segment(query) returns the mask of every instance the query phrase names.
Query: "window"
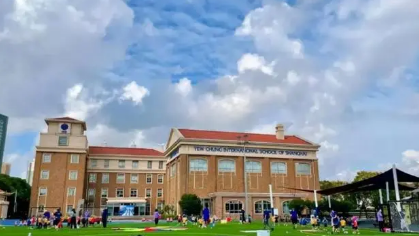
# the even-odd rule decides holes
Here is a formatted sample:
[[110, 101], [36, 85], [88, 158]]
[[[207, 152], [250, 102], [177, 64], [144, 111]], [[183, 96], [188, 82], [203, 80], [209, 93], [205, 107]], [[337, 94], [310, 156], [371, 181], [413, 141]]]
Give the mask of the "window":
[[159, 161], [159, 169], [163, 169], [163, 166], [164, 162], [163, 161]]
[[92, 168], [96, 168], [97, 166], [97, 160], [90, 160], [90, 167]]
[[158, 189], [157, 192], [157, 197], [162, 197], [163, 195], [163, 189]]
[[71, 154], [71, 158], [70, 163], [74, 164], [78, 164], [79, 162], [79, 155], [77, 154]]
[[89, 189], [88, 192], [88, 196], [90, 197], [94, 197], [95, 195], [95, 189]]
[[47, 194], [47, 188], [41, 187], [39, 190], [39, 196], [46, 196]]
[[311, 175], [311, 165], [307, 163], [296, 163], [296, 171], [297, 175]]
[[233, 200], [234, 201], [227, 201], [225, 204], [225, 212], [228, 213], [240, 213], [243, 207], [243, 206], [242, 202]]
[[73, 209], [73, 205], [67, 205], [66, 213], [67, 212], [68, 213], [72, 211]]
[[271, 205], [269, 201], [261, 200], [263, 201], [259, 201], [255, 202], [255, 209], [254, 207], [255, 213], [262, 213], [265, 211], [263, 210], [269, 209], [269, 210], [271, 209]]
[[97, 175], [94, 173], [90, 173], [89, 176], [89, 183], [96, 183]]
[[152, 169], [152, 161], [148, 161], [147, 164], [147, 169]]
[[137, 197], [138, 195], [138, 190], [136, 189], [131, 189], [130, 192], [130, 197]]
[[161, 175], [158, 175], [158, 184], [162, 184], [163, 182], [163, 177], [165, 176]]
[[138, 167], [138, 163], [140, 162], [136, 161], [132, 161], [132, 167], [133, 169], [137, 169]]
[[111, 161], [107, 160], [104, 160], [104, 168], [109, 168], [109, 162]]
[[76, 188], [72, 187], [70, 188], [68, 188], [67, 196], [75, 196], [76, 190]]
[[286, 163], [282, 162], [271, 162], [271, 174], [287, 174], [287, 167]]
[[176, 163], [174, 163], [171, 168], [170, 172], [170, 176], [173, 177], [176, 175]]
[[116, 197], [120, 197], [118, 198], [124, 197], [124, 189], [122, 188], [117, 188], [116, 191]]
[[119, 183], [125, 183], [125, 174], [117, 174], [117, 177], [116, 182]]
[[102, 188], [101, 191], [101, 197], [103, 198], [107, 198], [108, 196], [108, 188]]
[[102, 183], [109, 183], [109, 174], [107, 173], [102, 173]]
[[43, 214], [45, 206], [43, 205], [39, 205], [38, 208], [38, 212], [42, 212]]
[[138, 183], [138, 174], [131, 174], [131, 181], [129, 182], [134, 183]]
[[51, 154], [45, 153], [44, 153], [42, 157], [42, 162], [45, 163], [50, 163], [51, 161]]
[[163, 210], [164, 206], [164, 203], [162, 202], [158, 202], [157, 205], [157, 209], [159, 210]]
[[71, 170], [73, 171], [69, 171], [69, 180], [77, 180], [78, 175], [78, 171]]
[[146, 197], [150, 198], [151, 196], [151, 189], [146, 189], [146, 195], [145, 193]]
[[190, 171], [207, 171], [208, 166], [207, 165], [207, 160], [203, 159], [194, 159], [190, 160]]
[[289, 201], [284, 201], [282, 205], [283, 205], [283, 214], [290, 214]]
[[125, 160], [119, 160], [118, 163], [118, 167], [121, 168], [125, 168]]
[[235, 162], [232, 160], [221, 160], [219, 161], [218, 170], [220, 172], [235, 172]]
[[58, 146], [68, 146], [68, 137], [66, 136], [59, 136], [58, 141]]
[[44, 180], [49, 179], [49, 171], [47, 170], [42, 170], [41, 173], [41, 177], [39, 178], [44, 179], [46, 179]]
[[261, 163], [257, 161], [247, 161], [246, 164], [246, 172], [249, 173], [261, 173], [262, 171]]
[[147, 174], [146, 177], [146, 182], [147, 184], [151, 184], [152, 182], [152, 174]]

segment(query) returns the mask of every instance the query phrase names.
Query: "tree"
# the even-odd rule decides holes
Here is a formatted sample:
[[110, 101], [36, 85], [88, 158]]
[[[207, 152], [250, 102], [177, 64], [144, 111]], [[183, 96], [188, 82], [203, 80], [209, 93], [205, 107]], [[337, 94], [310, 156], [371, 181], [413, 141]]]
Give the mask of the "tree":
[[[348, 182], [340, 181], [336, 181], [322, 180], [324, 181], [320, 181], [320, 189], [323, 190], [337, 187], [342, 186], [348, 184]], [[348, 197], [347, 194], [337, 194], [333, 196], [334, 199], [343, 200], [347, 198]], [[322, 197], [327, 197], [325, 196], [324, 196]]]
[[[360, 207], [363, 208], [369, 207], [374, 206], [372, 207], [378, 206], [379, 202], [379, 195], [378, 191], [368, 191], [366, 192], [361, 192], [354, 194], [355, 197], [358, 203], [362, 203]], [[380, 172], [359, 171], [355, 177], [353, 181], [353, 182], [357, 182], [374, 177], [380, 174]]]
[[176, 211], [174, 206], [172, 205], [165, 205], [161, 211], [163, 219], [164, 218], [175, 218], [176, 216]]
[[7, 175], [0, 174], [0, 189], [7, 192], [11, 193], [15, 193], [17, 190], [17, 198], [16, 200], [17, 204], [17, 208], [15, 213], [13, 208], [15, 208], [14, 203], [15, 196], [14, 194], [7, 198], [10, 202], [8, 212], [8, 217], [15, 218], [21, 218], [26, 216], [29, 208], [29, 205], [31, 188], [26, 182], [26, 181], [20, 178], [7, 176]]
[[201, 213], [202, 207], [201, 201], [197, 195], [193, 194], [184, 194], [179, 202], [179, 204], [184, 214], [191, 215], [198, 215]]
[[315, 205], [316, 204], [312, 201], [308, 200], [297, 199], [293, 199], [295, 200], [290, 201], [289, 206], [290, 209], [294, 209], [295, 210], [300, 214], [302, 214], [305, 209], [309, 210], [309, 213], [311, 209], [314, 209]]

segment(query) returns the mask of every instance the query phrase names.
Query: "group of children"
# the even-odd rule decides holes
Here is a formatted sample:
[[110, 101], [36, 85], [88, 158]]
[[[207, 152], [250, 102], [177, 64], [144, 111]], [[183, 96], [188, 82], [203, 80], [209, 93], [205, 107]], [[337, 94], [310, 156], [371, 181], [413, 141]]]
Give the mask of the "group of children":
[[[355, 215], [349, 220], [347, 220], [342, 217], [339, 218], [337, 215], [332, 214], [331, 217], [332, 233], [336, 233], [340, 232], [347, 233], [345, 229], [347, 225], [347, 221], [351, 223], [352, 229], [353, 234], [359, 234], [358, 223], [358, 219]], [[323, 225], [323, 229], [327, 229], [328, 225], [328, 221], [325, 216], [321, 222], [320, 221], [318, 216], [311, 215], [310, 219], [310, 223], [314, 231], [315, 230], [320, 229], [321, 225]]]
[[188, 223], [188, 222], [194, 225], [196, 225], [200, 228], [205, 228], [209, 227], [210, 228], [214, 228], [216, 223], [218, 220], [217, 216], [214, 215], [206, 222], [202, 216], [196, 216], [192, 215], [188, 220], [188, 217], [184, 214], [185, 215], [181, 215], [179, 214], [177, 218], [178, 218], [178, 225], [186, 226]]

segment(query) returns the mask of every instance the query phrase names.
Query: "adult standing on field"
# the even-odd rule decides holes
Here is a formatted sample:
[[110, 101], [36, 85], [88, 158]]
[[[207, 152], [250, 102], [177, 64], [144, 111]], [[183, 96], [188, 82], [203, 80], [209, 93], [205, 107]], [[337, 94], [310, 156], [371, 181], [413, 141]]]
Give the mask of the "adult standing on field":
[[157, 208], [156, 210], [155, 208], [154, 216], [155, 226], [157, 226], [159, 222], [160, 215]]
[[102, 213], [102, 224], [105, 229], [107, 227], [108, 215], [108, 210], [109, 209], [105, 208]]
[[69, 214], [70, 216], [71, 221], [70, 222], [70, 227], [73, 229], [77, 229], [77, 223], [76, 210], [74, 209], [72, 209]]
[[377, 219], [379, 227], [379, 231], [382, 232], [384, 232], [384, 220], [383, 216], [382, 211], [380, 208], [377, 213]]
[[210, 212], [208, 208], [208, 205], [206, 204], [204, 209], [203, 212], [203, 216], [205, 224], [205, 225], [209, 225], [210, 221]]

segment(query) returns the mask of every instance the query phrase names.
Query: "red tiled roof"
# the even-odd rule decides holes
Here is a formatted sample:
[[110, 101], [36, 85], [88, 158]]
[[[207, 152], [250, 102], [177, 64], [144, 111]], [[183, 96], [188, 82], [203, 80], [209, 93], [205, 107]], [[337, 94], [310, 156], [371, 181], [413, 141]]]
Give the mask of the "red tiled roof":
[[238, 136], [248, 135], [247, 140], [251, 142], [277, 143], [298, 144], [310, 144], [310, 143], [296, 136], [289, 135], [285, 135], [284, 140], [277, 139], [276, 136], [277, 135], [249, 133], [237, 132], [213, 131], [205, 130], [178, 129], [185, 138], [200, 139], [223, 140], [234, 141], [238, 140]]
[[153, 149], [144, 148], [140, 148], [120, 147], [108, 147], [94, 146], [90, 146], [89, 149], [89, 154], [104, 155], [132, 155], [153, 156], [164, 156], [164, 154], [163, 153]]

